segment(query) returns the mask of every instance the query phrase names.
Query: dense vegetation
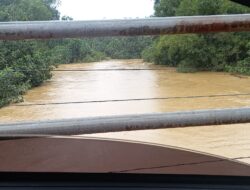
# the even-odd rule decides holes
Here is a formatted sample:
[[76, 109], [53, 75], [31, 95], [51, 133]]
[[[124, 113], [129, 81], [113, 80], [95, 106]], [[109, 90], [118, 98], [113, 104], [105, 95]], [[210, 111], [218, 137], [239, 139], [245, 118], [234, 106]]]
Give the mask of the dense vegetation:
[[52, 62], [61, 64], [64, 63], [89, 62], [98, 61], [105, 59], [126, 59], [141, 58], [141, 52], [148, 46], [152, 44], [152, 37], [107, 37], [105, 38], [81, 39], [75, 39], [56, 41], [50, 41], [51, 47], [53, 48], [51, 52], [54, 61]]
[[[131, 37], [129, 38], [107, 38], [85, 39], [69, 39], [61, 40], [39, 41], [32, 40], [22, 41], [0, 41], [0, 107], [10, 103], [20, 101], [22, 100], [22, 96], [29, 88], [38, 86], [46, 80], [51, 78], [51, 72], [57, 64], [81, 62], [87, 62], [98, 61], [110, 58], [139, 58], [143, 49], [151, 43], [151, 38], [141, 37]], [[16, 21], [57, 20], [60, 18], [60, 14], [57, 10], [59, 0], [0, 0], [0, 21]], [[61, 20], [71, 20], [69, 16], [64, 16]]]
[[[49, 49], [46, 42], [26, 41], [13, 42], [7, 41], [1, 41], [0, 44], [0, 107], [8, 103], [15, 101], [20, 101], [24, 92], [31, 87], [40, 85], [43, 81], [50, 78], [51, 74], [50, 72], [53, 68], [53, 64], [50, 59], [49, 54]], [[0, 21], [15, 21], [20, 20], [24, 21], [31, 20], [46, 20], [59, 19], [59, 12], [55, 9], [56, 5], [56, 1], [52, 0], [43, 0], [45, 1], [37, 0], [0, 0]]]
[[[146, 49], [142, 53], [144, 59], [148, 61], [169, 66], [177, 67], [180, 72], [191, 72], [203, 70], [222, 71], [236, 72], [244, 74], [250, 74], [250, 32], [241, 32], [239, 33], [219, 33], [184, 35], [176, 35], [159, 37]], [[226, 14], [250, 13], [250, 9], [227, 0], [155, 0], [155, 16], [180, 16], [203, 15]]]

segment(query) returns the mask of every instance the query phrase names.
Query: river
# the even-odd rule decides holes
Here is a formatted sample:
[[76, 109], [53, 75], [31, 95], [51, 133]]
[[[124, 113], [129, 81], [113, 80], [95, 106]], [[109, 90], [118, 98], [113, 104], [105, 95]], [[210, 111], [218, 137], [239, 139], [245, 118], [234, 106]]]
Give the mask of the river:
[[[250, 99], [248, 95], [219, 97], [179, 98], [174, 98], [166, 100], [154, 100], [132, 101], [93, 103], [86, 103], [86, 101], [137, 99], [196, 96], [203, 96], [233, 94], [245, 94], [250, 93], [250, 77], [236, 76], [226, 73], [207, 72], [189, 73], [178, 73], [172, 68], [168, 68], [144, 63], [140, 60], [111, 60], [95, 63], [73, 64], [63, 65], [59, 66], [58, 71], [53, 72], [53, 78], [39, 87], [32, 89], [26, 94], [22, 103], [10, 105], [4, 108], [0, 109], [0, 123], [5, 123], [21, 121], [45, 120], [114, 115], [168, 112], [199, 109], [224, 108], [242, 107], [250, 105]], [[250, 156], [250, 124], [233, 125], [196, 127], [128, 132], [93, 135], [86, 135], [92, 137], [101, 137], [127, 140], [131, 140], [175, 146], [225, 157], [230, 158], [242, 158], [239, 160], [250, 163], [250, 158], [245, 158]], [[122, 69], [147, 69], [145, 70], [124, 70]], [[105, 71], [98, 71], [98, 69], [104, 69]], [[115, 71], [112, 69], [119, 69]]]

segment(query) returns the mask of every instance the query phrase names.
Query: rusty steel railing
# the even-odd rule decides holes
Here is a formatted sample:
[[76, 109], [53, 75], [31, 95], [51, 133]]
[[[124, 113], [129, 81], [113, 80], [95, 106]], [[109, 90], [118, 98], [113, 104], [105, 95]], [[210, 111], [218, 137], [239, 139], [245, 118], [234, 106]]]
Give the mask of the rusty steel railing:
[[220, 32], [227, 32], [250, 31], [250, 14], [244, 14], [240, 15], [226, 15], [204, 16], [171, 17], [163, 18], [134, 19], [128, 20], [113, 20], [91, 21], [58, 21], [24, 22], [18, 22], [0, 23], [0, 40], [12, 40], [35, 39], [69, 38], [86, 37], [118, 36], [154, 35], [178, 34], [191, 33]]
[[[227, 32], [250, 31], [250, 14], [245, 14], [241, 15], [227, 15], [205, 16], [178, 17], [125, 20], [84, 21], [75, 21], [21, 22], [0, 23], [0, 40], [44, 39], [61, 38], [89, 37], [112, 36], [156, 35], [194, 33], [217, 32]], [[0, 136], [17, 135], [72, 135], [96, 133], [125, 131], [149, 129], [155, 129], [177, 127], [195, 126], [244, 123], [250, 122], [250, 108], [239, 108], [235, 109], [208, 110], [168, 113], [119, 116], [75, 119], [67, 120], [49, 121], [25, 123], [7, 124], [0, 124]]]
[[23, 123], [11, 124], [4, 124], [0, 125], [0, 136], [23, 135], [70, 135], [89, 134], [98, 133], [115, 132], [128, 131], [152, 129], [158, 129], [180, 127], [196, 126], [213, 125], [232, 124], [237, 123], [246, 123], [250, 122], [250, 108], [240, 108], [236, 109], [227, 109], [205, 110], [196, 111], [176, 112], [171, 113], [149, 114], [136, 115], [118, 116], [100, 117], [76, 119], [63, 120], [38, 122]]

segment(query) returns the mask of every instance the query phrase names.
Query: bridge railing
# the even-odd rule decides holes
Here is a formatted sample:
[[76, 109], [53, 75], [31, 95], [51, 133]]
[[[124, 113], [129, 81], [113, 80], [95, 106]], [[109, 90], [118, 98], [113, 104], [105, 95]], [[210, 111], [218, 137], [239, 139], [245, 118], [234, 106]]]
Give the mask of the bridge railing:
[[239, 15], [226, 15], [204, 16], [169, 17], [159, 18], [120, 20], [74, 21], [63, 21], [19, 22], [0, 22], [0, 40], [12, 40], [35, 39], [71, 38], [86, 37], [120, 36], [156, 35], [178, 34], [193, 33], [220, 32], [229, 32], [250, 31], [250, 14], [243, 14]]

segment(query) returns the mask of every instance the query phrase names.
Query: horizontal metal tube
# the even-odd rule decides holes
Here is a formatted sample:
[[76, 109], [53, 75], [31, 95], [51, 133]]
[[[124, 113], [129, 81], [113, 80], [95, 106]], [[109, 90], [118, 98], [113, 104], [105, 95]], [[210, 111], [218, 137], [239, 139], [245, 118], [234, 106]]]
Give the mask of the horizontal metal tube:
[[239, 15], [228, 15], [206, 16], [197, 16], [177, 17], [155, 18], [141, 19], [119, 20], [85, 21], [58, 21], [24, 22], [4, 22], [0, 23], [0, 40], [12, 40], [35, 39], [69, 38], [90, 37], [117, 36], [155, 35], [177, 34], [192, 33], [219, 32], [227, 32], [250, 31], [250, 14], [243, 14]]
[[37, 122], [31, 123], [3, 124], [0, 125], [0, 136], [19, 135], [73, 135], [88, 134], [99, 133], [114, 132], [129, 131], [151, 129], [161, 129], [179, 127], [197, 126], [214, 125], [229, 124], [242, 123], [246, 123], [250, 122], [250, 108], [240, 108], [236, 109], [227, 109], [205, 110], [196, 111], [176, 112], [170, 113], [150, 114], [136, 115], [118, 116], [102, 117], [90, 118], [76, 119], [52, 121]]

